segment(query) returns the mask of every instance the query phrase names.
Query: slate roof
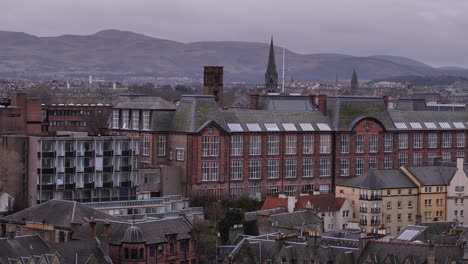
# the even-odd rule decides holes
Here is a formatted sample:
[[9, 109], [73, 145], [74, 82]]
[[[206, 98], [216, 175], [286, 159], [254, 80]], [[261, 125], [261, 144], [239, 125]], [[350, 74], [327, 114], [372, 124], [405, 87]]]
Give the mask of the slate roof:
[[426, 103], [424, 98], [399, 98], [395, 104], [395, 109], [409, 111], [423, 111], [427, 110], [427, 108]]
[[173, 131], [174, 125], [173, 121], [175, 116], [175, 111], [152, 111], [151, 116], [150, 126], [150, 130], [155, 131]]
[[[408, 128], [407, 130], [442, 130], [446, 128], [441, 127], [440, 123], [448, 122], [452, 130], [460, 129], [465, 130], [468, 128], [468, 115], [464, 112], [424, 111], [410, 111], [388, 110], [390, 116], [394, 123], [405, 123]], [[410, 127], [410, 123], [421, 123], [421, 128], [417, 129]], [[428, 122], [433, 122], [436, 128], [428, 128], [424, 123]], [[458, 128], [453, 124], [457, 122], [462, 122], [465, 128]]]
[[87, 239], [85, 240], [72, 240], [62, 243], [56, 243], [55, 247], [57, 251], [60, 255], [64, 261], [64, 263], [75, 263], [75, 259], [79, 261], [76, 263], [87, 263], [86, 261], [93, 258], [94, 262], [92, 263], [112, 263], [105, 254], [100, 246], [100, 243], [95, 239]]
[[310, 100], [308, 96], [292, 95], [285, 94], [285, 95], [280, 94], [276, 95], [259, 95], [259, 101], [258, 108], [262, 110], [275, 111], [308, 111], [317, 110], [312, 105]]
[[417, 167], [406, 167], [411, 173], [414, 176], [425, 186], [438, 185], [447, 185], [449, 184], [457, 169], [456, 167], [440, 166], [421, 166]]
[[396, 129], [388, 112], [382, 97], [368, 97], [346, 96], [340, 96], [338, 97], [328, 97], [327, 104], [327, 114], [331, 120], [332, 125], [336, 131], [350, 131], [357, 122], [364, 118], [373, 118], [382, 123], [386, 130], [391, 130]]
[[[139, 227], [143, 232], [147, 244], [154, 244], [167, 242], [166, 234], [178, 234], [176, 238], [180, 240], [185, 239], [189, 239], [191, 236], [192, 226], [184, 217], [178, 217], [176, 218], [171, 218], [142, 222], [136, 222], [135, 226]], [[110, 221], [111, 234], [107, 241], [112, 244], [121, 244], [124, 238], [126, 230], [133, 224], [126, 222]], [[73, 239], [90, 239], [91, 232], [89, 224], [85, 224], [78, 230], [76, 232]], [[97, 237], [101, 240], [107, 240], [104, 236], [104, 222], [98, 220], [96, 223], [96, 231]]]
[[125, 101], [118, 104], [113, 108], [122, 109], [134, 109], [155, 110], [175, 110], [176, 108], [175, 104], [164, 99], [159, 97], [154, 97], [140, 96], [142, 97], [129, 98]]
[[225, 130], [226, 130], [226, 125], [223, 116], [222, 116], [213, 96], [199, 95], [183, 95], [179, 104], [173, 120], [174, 127], [174, 131], [179, 132], [185, 132], [192, 133], [197, 132], [210, 122], [214, 122]]
[[406, 175], [399, 169], [394, 169], [392, 170], [372, 170], [364, 174], [345, 181], [337, 185], [345, 186], [362, 188], [371, 190], [375, 190], [395, 188], [406, 188], [417, 187], [417, 185]]
[[290, 228], [304, 226], [302, 225], [307, 224], [320, 223], [324, 221], [313, 211], [311, 210], [306, 210], [302, 211], [297, 211], [290, 213], [284, 213], [272, 215], [269, 217], [269, 221], [278, 223], [278, 226], [282, 227], [286, 227]]
[[118, 220], [118, 218], [112, 216], [82, 204], [74, 201], [56, 200], [52, 200], [42, 203], [7, 216], [0, 219], [0, 222], [13, 222], [22, 224], [26, 222], [43, 223], [57, 227], [68, 229], [70, 228], [72, 224], [77, 224], [81, 225], [87, 223], [87, 219], [93, 217], [97, 219], [103, 219], [108, 218], [111, 220]]
[[38, 235], [34, 235], [30, 236], [20, 236], [13, 238], [15, 239], [0, 238], [0, 263], [11, 263], [7, 260], [10, 258], [19, 258], [23, 257], [28, 258], [32, 256], [41, 256], [46, 254], [50, 254], [52, 255], [56, 253], [53, 249], [49, 247], [47, 243]]
[[[391, 242], [369, 241], [359, 257], [356, 263], [365, 263], [368, 258], [375, 264], [388, 263], [384, 261], [389, 257], [390, 263], [400, 264], [408, 263], [404, 261], [410, 260], [410, 263], [426, 263], [429, 251], [429, 245], [425, 243], [401, 243]], [[437, 263], [452, 263], [448, 261], [455, 259], [457, 263], [461, 263], [463, 255], [463, 249], [461, 246], [451, 245], [435, 245], [434, 250], [436, 260], [437, 258]]]

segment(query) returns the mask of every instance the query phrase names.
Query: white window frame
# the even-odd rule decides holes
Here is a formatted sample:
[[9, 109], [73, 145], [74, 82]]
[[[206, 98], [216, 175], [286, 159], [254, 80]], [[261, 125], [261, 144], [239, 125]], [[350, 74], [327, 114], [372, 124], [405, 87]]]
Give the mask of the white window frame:
[[183, 148], [176, 148], [176, 160], [179, 161], [184, 161], [185, 159], [185, 149]]
[[314, 159], [310, 158], [305, 158], [304, 157], [302, 166], [303, 168], [302, 173], [302, 177], [305, 178], [309, 178], [314, 176]]
[[456, 147], [461, 148], [462, 148], [466, 146], [466, 136], [464, 132], [460, 132], [458, 133], [457, 134], [457, 138]]
[[268, 159], [267, 162], [267, 175], [268, 179], [275, 179], [279, 178], [279, 160], [277, 159]]
[[331, 176], [331, 160], [328, 158], [321, 158], [320, 161], [320, 177], [327, 177]]
[[167, 156], [166, 155], [166, 136], [164, 135], [159, 135], [158, 138], [158, 156], [161, 157]]
[[285, 154], [288, 155], [293, 155], [297, 154], [297, 136], [295, 135], [286, 135], [285, 138]]
[[350, 164], [350, 162], [348, 158], [342, 158], [340, 161], [340, 176], [349, 176]]
[[270, 155], [279, 155], [279, 141], [280, 143], [279, 135], [268, 135], [267, 142], [267, 154]]
[[314, 135], [306, 134], [304, 135], [303, 136], [303, 154], [313, 154], [314, 152]]
[[408, 149], [408, 134], [404, 133], [405, 134], [398, 134], [398, 137], [399, 149]]
[[393, 152], [393, 134], [387, 133], [384, 136], [384, 152], [389, 153], [389, 152]]
[[429, 133], [428, 136], [428, 148], [432, 149], [437, 148], [438, 148], [438, 134], [436, 133]]
[[356, 144], [356, 153], [364, 153], [365, 141], [365, 135], [363, 134], [356, 134], [355, 142]]
[[413, 135], [413, 149], [419, 149], [423, 148], [423, 134], [421, 133], [416, 133], [414, 134]]
[[364, 174], [364, 169], [365, 159], [363, 158], [356, 158], [355, 162], [356, 166], [356, 176]]
[[259, 135], [252, 135], [250, 136], [249, 145], [249, 155], [253, 156], [257, 156], [261, 155], [261, 136]]
[[249, 160], [249, 178], [250, 180], [254, 180], [261, 179], [261, 160]]
[[442, 133], [442, 146], [440, 147], [445, 148], [451, 148], [452, 146], [452, 134], [448, 132], [444, 132], [446, 133]]
[[143, 129], [141, 130], [150, 130], [150, 111], [148, 110], [143, 110]]
[[346, 134], [342, 134], [340, 137], [340, 149], [342, 154], [349, 153], [350, 151], [350, 135]]
[[320, 154], [327, 154], [331, 153], [331, 135], [320, 135]]
[[423, 153], [419, 152], [415, 152], [417, 153], [413, 153], [413, 166], [422, 166], [423, 164]]
[[296, 178], [297, 176], [297, 159], [286, 159], [285, 162], [285, 178]]
[[398, 166], [400, 167], [404, 165], [407, 166], [408, 164], [408, 153], [399, 153], [398, 156]]
[[242, 180], [243, 178], [243, 160], [231, 160], [230, 172], [231, 174], [231, 180]]
[[378, 152], [379, 140], [379, 135], [377, 134], [372, 134], [370, 135], [369, 136], [369, 152], [372, 153], [376, 153]]
[[232, 135], [231, 138], [231, 156], [242, 156], [243, 154], [243, 136], [241, 135]]

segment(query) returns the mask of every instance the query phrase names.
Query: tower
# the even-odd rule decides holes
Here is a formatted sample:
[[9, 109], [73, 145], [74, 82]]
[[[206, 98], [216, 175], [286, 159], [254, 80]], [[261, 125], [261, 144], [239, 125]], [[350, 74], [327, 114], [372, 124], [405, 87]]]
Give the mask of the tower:
[[204, 66], [204, 78], [203, 95], [213, 95], [219, 107], [223, 106], [223, 66]]
[[271, 41], [270, 46], [269, 55], [267, 67], [265, 75], [265, 85], [267, 92], [277, 92], [278, 82], [278, 74], [276, 69], [276, 65], [274, 49], [273, 42], [273, 37], [271, 37]]
[[359, 85], [358, 79], [355, 68], [353, 71], [351, 82], [351, 93], [352, 95], [356, 95], [358, 93]]

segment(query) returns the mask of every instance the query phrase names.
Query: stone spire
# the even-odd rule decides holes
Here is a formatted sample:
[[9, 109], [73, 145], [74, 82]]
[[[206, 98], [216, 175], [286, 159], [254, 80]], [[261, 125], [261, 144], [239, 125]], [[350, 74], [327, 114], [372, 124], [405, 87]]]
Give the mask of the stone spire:
[[355, 68], [353, 71], [351, 82], [351, 93], [352, 95], [356, 95], [358, 92], [359, 86], [358, 79]]
[[271, 37], [271, 40], [269, 54], [267, 69], [265, 75], [265, 85], [267, 92], [277, 92], [278, 82], [278, 73], [277, 75], [275, 56], [273, 42], [273, 37]]

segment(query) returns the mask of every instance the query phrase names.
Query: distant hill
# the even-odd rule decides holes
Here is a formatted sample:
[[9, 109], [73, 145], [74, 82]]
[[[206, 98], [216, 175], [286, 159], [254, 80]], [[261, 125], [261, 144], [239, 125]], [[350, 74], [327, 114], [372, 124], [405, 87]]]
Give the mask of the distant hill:
[[[118, 79], [129, 76], [176, 77], [188, 77], [202, 79], [203, 65], [221, 65], [225, 67], [225, 80], [230, 81], [242, 81], [262, 83], [266, 66], [269, 45], [265, 43], [235, 42], [203, 42], [185, 43], [155, 38], [127, 31], [111, 30], [104, 30], [91, 35], [80, 36], [76, 35], [66, 35], [54, 37], [37, 37], [23, 33], [0, 31], [0, 77], [27, 78], [46, 78], [85, 77], [89, 75]], [[408, 58], [381, 55], [365, 57], [358, 57], [340, 54], [298, 54], [286, 49], [286, 79], [309, 80], [334, 80], [337, 74], [340, 79], [350, 79], [352, 71], [355, 67], [360, 80], [379, 79], [400, 76], [425, 76], [456, 75], [468, 77], [468, 70], [454, 67], [436, 68]], [[281, 65], [281, 56], [282, 48], [276, 47], [277, 66]]]

